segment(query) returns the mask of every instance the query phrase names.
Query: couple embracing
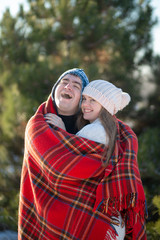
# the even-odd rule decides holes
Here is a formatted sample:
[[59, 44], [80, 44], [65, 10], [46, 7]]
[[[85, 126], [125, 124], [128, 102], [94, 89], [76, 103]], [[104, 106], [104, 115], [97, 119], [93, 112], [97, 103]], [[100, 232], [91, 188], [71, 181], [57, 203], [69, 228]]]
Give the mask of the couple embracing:
[[131, 239], [135, 240], [146, 239], [145, 218], [147, 214], [145, 196], [137, 161], [138, 143], [136, 135], [130, 127], [116, 117], [116, 113], [129, 104], [130, 100], [130, 96], [119, 88], [107, 81], [103, 80], [96, 80], [89, 82], [85, 73], [82, 69], [74, 68], [63, 73], [56, 82], [46, 102], [42, 103], [27, 124], [25, 135], [25, 150], [22, 170], [19, 209], [18, 239], [39, 239], [54, 240], [58, 239], [71, 240], [116, 240]]

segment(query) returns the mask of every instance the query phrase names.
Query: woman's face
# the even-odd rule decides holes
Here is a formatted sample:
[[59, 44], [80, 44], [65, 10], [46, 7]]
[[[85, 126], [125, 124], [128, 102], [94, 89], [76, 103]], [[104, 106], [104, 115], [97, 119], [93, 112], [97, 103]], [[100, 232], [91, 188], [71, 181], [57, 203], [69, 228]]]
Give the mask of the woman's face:
[[83, 113], [83, 118], [86, 120], [90, 120], [88, 121], [92, 122], [98, 118], [101, 110], [102, 109], [102, 105], [92, 98], [86, 95], [83, 95], [82, 98], [81, 108]]

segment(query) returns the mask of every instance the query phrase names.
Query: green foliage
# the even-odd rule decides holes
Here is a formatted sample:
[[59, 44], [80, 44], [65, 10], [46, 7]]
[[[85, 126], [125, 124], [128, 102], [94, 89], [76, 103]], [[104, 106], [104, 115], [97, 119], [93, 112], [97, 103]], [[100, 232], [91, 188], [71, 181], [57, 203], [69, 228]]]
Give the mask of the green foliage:
[[0, 229], [6, 229], [8, 228], [12, 230], [17, 230], [17, 229], [18, 207], [17, 209], [19, 198], [19, 189], [20, 175], [21, 165], [22, 159], [17, 159], [19, 158], [15, 155], [15, 151], [14, 153], [10, 152], [10, 150], [13, 151], [14, 146], [14, 144], [12, 144], [12, 148], [5, 142], [4, 146], [0, 145], [0, 161], [1, 165], [0, 172]]
[[17, 231], [18, 213], [18, 211], [17, 207], [19, 200], [19, 196], [17, 193], [17, 191], [12, 191], [14, 190], [10, 191], [9, 190], [8, 194], [0, 194], [0, 228], [3, 229], [7, 229], [9, 228], [11, 230]]
[[153, 221], [149, 221], [147, 224], [148, 238], [149, 239], [155, 239], [155, 240], [160, 238], [160, 195], [155, 195], [157, 196], [154, 196], [152, 201], [153, 207], [152, 206], [154, 216], [158, 215], [157, 216], [156, 219], [153, 223]]
[[[157, 207], [159, 216], [160, 216], [160, 194], [159, 196], [155, 196], [153, 199], [153, 204]], [[159, 218], [157, 222], [156, 220], [155, 226], [155, 230], [160, 236], [160, 220]]]
[[160, 150], [159, 146], [160, 136], [160, 128], [156, 127], [158, 128], [149, 128], [144, 131], [138, 138], [139, 142], [139, 147], [138, 158], [139, 166], [146, 194], [148, 204], [148, 208], [149, 216], [147, 223], [148, 239], [159, 239], [160, 235], [160, 187], [159, 183], [160, 177]]
[[142, 177], [145, 178], [154, 178], [155, 180], [159, 180], [160, 178], [160, 160], [159, 162], [160, 156], [160, 150], [159, 146], [160, 136], [160, 128], [148, 128], [150, 129], [145, 129], [143, 133], [139, 136], [139, 148], [138, 155], [139, 165]]

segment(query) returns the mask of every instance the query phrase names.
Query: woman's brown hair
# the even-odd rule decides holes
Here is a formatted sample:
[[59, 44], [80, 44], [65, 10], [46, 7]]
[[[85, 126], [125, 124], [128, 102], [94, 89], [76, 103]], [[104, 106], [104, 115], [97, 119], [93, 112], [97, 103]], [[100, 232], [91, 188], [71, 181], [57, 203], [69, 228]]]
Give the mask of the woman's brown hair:
[[[112, 154], [114, 150], [115, 143], [117, 132], [116, 120], [115, 120], [114, 116], [111, 115], [106, 109], [102, 107], [101, 111], [100, 112], [99, 118], [105, 130], [106, 134], [109, 138], [109, 142], [108, 145], [106, 145], [103, 158], [105, 157], [105, 161], [103, 159], [102, 161], [103, 166], [106, 167]], [[78, 129], [80, 129], [86, 125], [89, 124], [89, 121], [84, 119], [83, 116], [82, 111], [79, 115], [77, 122]]]

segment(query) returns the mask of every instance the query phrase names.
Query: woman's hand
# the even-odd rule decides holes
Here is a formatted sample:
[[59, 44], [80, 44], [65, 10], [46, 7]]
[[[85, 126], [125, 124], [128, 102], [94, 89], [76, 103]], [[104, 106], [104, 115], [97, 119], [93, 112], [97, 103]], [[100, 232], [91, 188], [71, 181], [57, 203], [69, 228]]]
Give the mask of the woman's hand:
[[64, 123], [60, 117], [55, 114], [50, 113], [46, 113], [48, 114], [45, 114], [44, 118], [45, 118], [47, 123], [53, 125], [57, 126], [62, 129], [65, 130], [66, 130]]

